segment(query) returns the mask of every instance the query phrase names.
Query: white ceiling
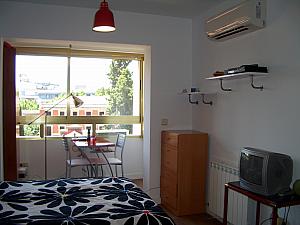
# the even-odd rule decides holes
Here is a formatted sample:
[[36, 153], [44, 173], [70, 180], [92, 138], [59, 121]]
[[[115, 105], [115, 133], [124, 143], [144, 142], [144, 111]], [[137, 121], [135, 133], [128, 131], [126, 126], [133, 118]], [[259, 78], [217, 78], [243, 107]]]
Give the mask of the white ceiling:
[[[107, 0], [108, 3], [111, 10], [124, 11], [140, 13], [161, 15], [170, 16], [180, 17], [191, 18], [198, 15], [212, 7], [218, 5], [225, 0]], [[99, 7], [101, 0], [11, 0], [9, 1], [29, 2], [43, 4], [47, 4], [69, 6], [90, 8], [94, 8], [96, 11]]]

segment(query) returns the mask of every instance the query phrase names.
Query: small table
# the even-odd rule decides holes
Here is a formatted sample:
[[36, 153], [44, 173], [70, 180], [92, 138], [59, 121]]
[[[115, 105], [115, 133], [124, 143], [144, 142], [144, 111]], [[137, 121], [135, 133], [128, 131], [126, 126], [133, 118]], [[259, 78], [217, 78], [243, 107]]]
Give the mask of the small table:
[[96, 145], [90, 144], [85, 140], [79, 140], [75, 138], [71, 140], [77, 148], [81, 151], [86, 151], [86, 149], [90, 149], [90, 152], [95, 153], [96, 153], [98, 158], [100, 158], [101, 157], [97, 154], [102, 154], [102, 155], [107, 163], [108, 166], [112, 176], [113, 176], [113, 174], [111, 166], [105, 154], [103, 153], [111, 152], [115, 152], [111, 150], [109, 150], [109, 147], [114, 147], [115, 145], [115, 143], [109, 142], [96, 142]]
[[272, 225], [276, 225], [278, 216], [277, 212], [278, 208], [287, 207], [289, 206], [300, 205], [300, 196], [298, 196], [294, 194], [293, 195], [281, 196], [276, 195], [274, 196], [265, 196], [253, 193], [241, 187], [239, 181], [234, 181], [236, 182], [230, 182], [226, 184], [225, 183], [224, 204], [223, 225], [227, 225], [227, 221], [228, 199], [228, 190], [230, 189], [234, 191], [238, 192], [256, 201], [257, 202], [256, 209], [256, 225], [259, 225], [260, 211], [260, 203], [262, 203], [268, 206], [272, 207]]

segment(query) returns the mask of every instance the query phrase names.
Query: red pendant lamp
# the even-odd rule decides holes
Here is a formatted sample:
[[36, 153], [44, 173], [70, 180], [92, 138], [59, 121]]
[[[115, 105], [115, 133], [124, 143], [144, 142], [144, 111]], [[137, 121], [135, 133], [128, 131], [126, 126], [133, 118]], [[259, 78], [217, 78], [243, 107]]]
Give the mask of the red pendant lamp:
[[108, 7], [108, 3], [104, 0], [102, 1], [100, 5], [100, 9], [96, 12], [95, 16], [94, 21], [93, 31], [100, 32], [110, 32], [115, 31], [114, 17], [113, 14]]

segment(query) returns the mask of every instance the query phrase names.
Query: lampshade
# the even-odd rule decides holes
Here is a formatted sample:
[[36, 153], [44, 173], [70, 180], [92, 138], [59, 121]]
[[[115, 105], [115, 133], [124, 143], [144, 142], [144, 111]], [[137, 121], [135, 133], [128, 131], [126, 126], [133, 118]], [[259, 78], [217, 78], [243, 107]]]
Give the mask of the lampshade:
[[71, 96], [72, 96], [74, 103], [75, 107], [77, 108], [81, 106], [84, 102], [80, 99], [72, 94]]
[[108, 3], [104, 0], [102, 1], [100, 5], [100, 9], [96, 12], [95, 16], [94, 21], [93, 31], [102, 32], [110, 32], [115, 31], [116, 27], [115, 29], [114, 17], [113, 14], [108, 7]]

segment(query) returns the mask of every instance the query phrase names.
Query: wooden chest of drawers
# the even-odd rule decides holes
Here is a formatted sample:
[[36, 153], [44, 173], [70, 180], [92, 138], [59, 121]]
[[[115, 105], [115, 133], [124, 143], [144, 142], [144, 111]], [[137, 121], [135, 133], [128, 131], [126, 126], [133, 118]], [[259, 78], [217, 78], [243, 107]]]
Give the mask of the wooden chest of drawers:
[[161, 176], [160, 180], [161, 184], [161, 202], [163, 206], [174, 214], [178, 216], [196, 214], [205, 212], [205, 194], [206, 184], [207, 162], [208, 134], [196, 131], [186, 130], [172, 130], [168, 131], [162, 131], [161, 140]]

